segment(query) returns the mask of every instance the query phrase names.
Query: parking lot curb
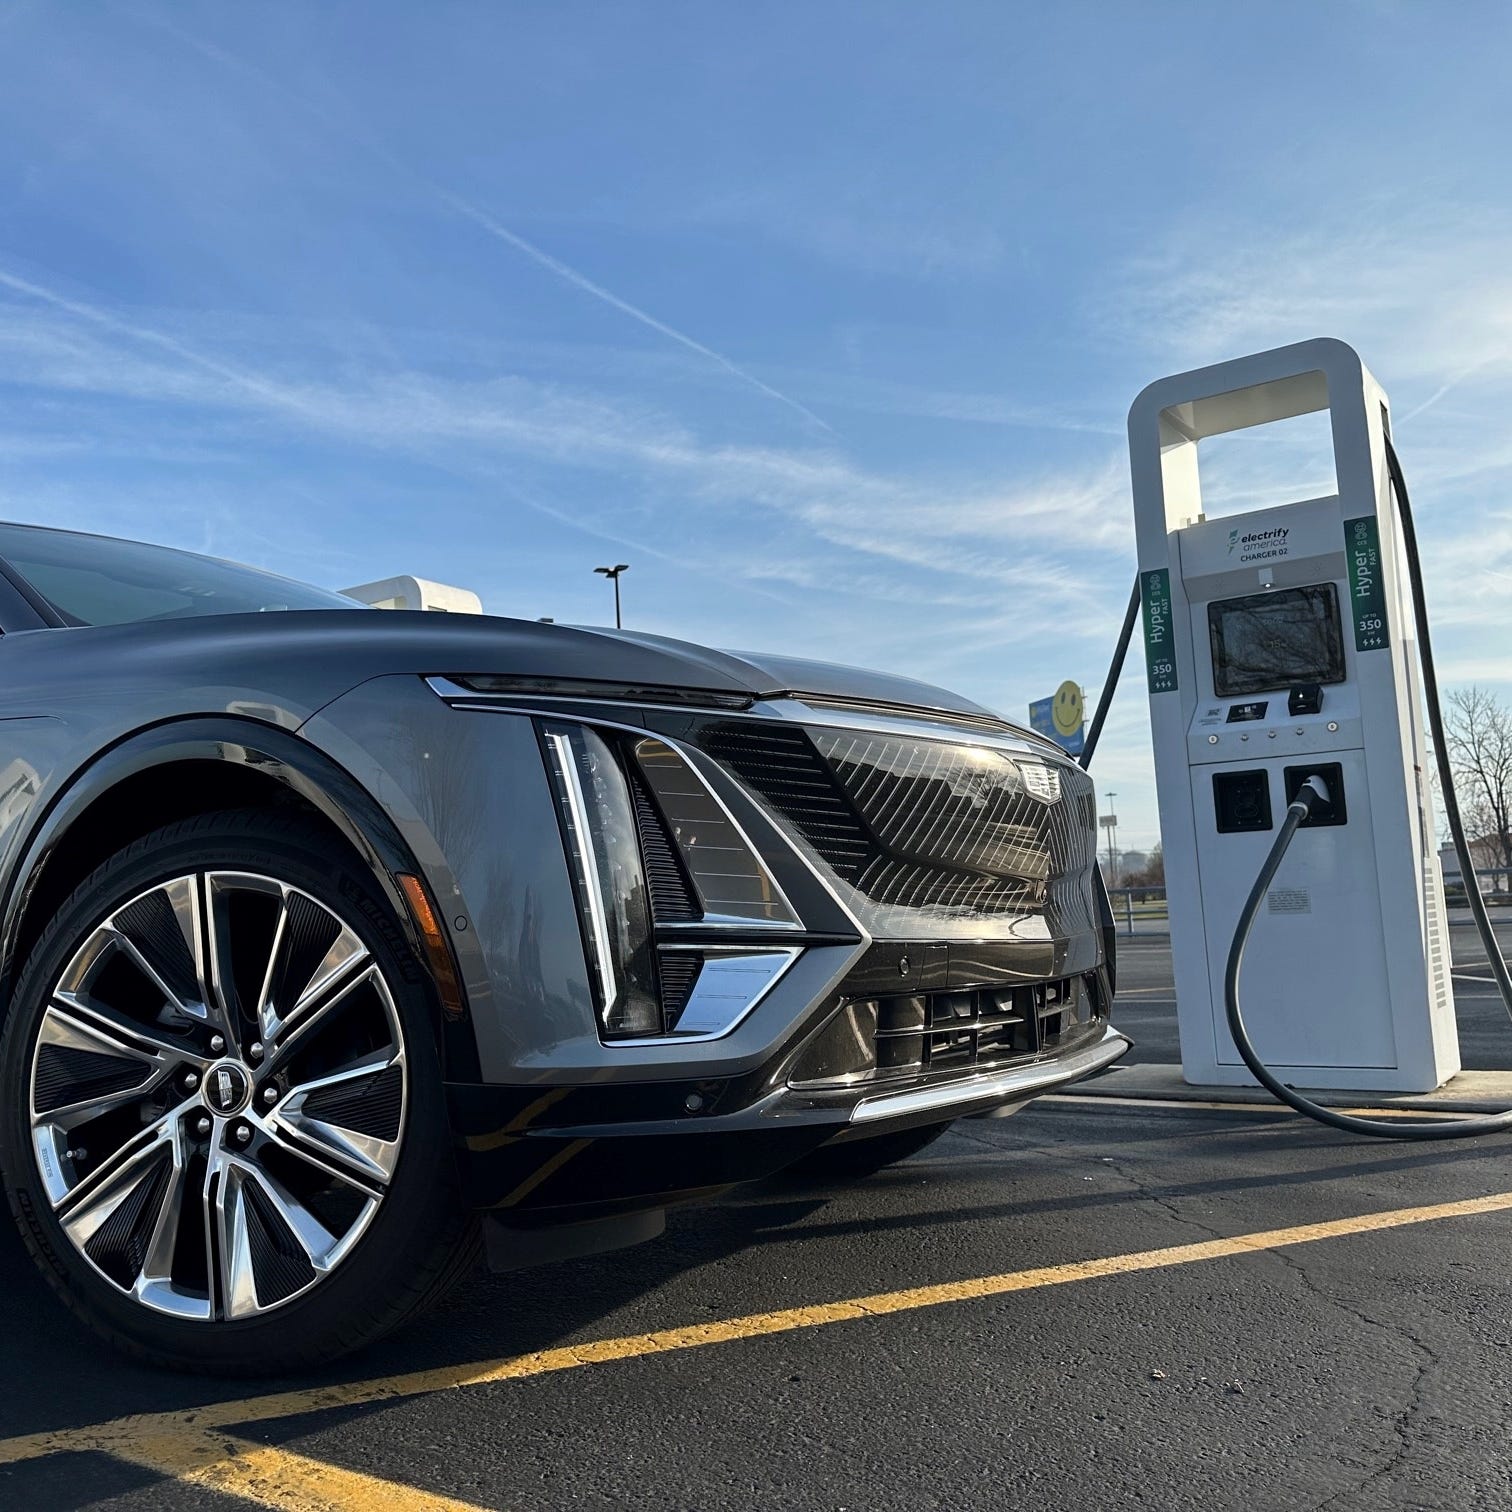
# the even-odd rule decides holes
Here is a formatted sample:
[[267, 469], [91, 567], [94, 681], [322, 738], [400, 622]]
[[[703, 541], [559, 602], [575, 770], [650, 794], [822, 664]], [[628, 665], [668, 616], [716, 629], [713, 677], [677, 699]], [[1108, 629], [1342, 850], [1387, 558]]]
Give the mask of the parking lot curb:
[[[1062, 1098], [1139, 1100], [1278, 1107], [1277, 1101], [1261, 1087], [1193, 1085], [1183, 1081], [1179, 1064], [1142, 1064], [1114, 1067], [1096, 1077], [1061, 1090]], [[1442, 1088], [1427, 1094], [1357, 1091], [1307, 1091], [1310, 1098], [1327, 1106], [1345, 1108], [1364, 1106], [1405, 1111], [1483, 1113], [1512, 1107], [1512, 1071], [1473, 1071], [1462, 1071]]]

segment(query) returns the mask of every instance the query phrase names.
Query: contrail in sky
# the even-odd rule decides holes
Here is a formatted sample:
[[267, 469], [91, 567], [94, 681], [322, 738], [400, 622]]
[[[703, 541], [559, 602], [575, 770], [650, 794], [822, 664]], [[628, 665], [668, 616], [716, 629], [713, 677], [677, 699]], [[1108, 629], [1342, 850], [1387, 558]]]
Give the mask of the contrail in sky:
[[77, 318], [141, 343], [155, 347], [245, 390], [278, 407], [303, 412], [304, 406], [287, 388], [203, 354], [160, 331], [124, 320], [96, 306], [69, 297], [49, 288], [0, 270], [0, 287], [63, 311]]
[[206, 42], [157, 17], [133, 16], [136, 20], [149, 22], [220, 65], [241, 73], [298, 105], [302, 111], [397, 174], [419, 186], [439, 202], [565, 282], [726, 371], [741, 382], [799, 414], [810, 423], [834, 435], [834, 428], [798, 401], [755, 376], [729, 358], [619, 296], [516, 233], [469, 200], [415, 170], [391, 152], [290, 90], [280, 81], [216, 44]]
[[706, 358], [765, 395], [789, 407], [817, 426], [832, 432], [833, 428], [802, 404], [759, 379], [723, 355], [621, 298], [506, 227], [475, 205], [441, 186], [427, 182], [433, 194], [459, 214], [471, 220], [491, 235], [518, 250], [565, 281], [693, 352]]
[[[318, 405], [312, 408], [304, 396], [275, 381], [218, 360], [153, 327], [120, 318], [99, 307], [0, 269], [0, 289], [58, 310], [88, 324], [172, 356], [239, 389], [272, 409], [288, 411], [304, 420], [319, 425], [323, 418]], [[631, 545], [638, 551], [690, 571], [702, 571], [702, 564], [684, 559], [641, 541], [632, 540], [596, 521], [583, 519], [580, 512], [569, 511], [527, 493], [511, 480], [490, 473], [490, 485], [511, 496], [518, 504], [595, 538], [620, 546]], [[456, 477], [470, 478], [476, 474], [432, 457], [429, 463]], [[785, 603], [783, 596], [755, 584], [745, 584], [746, 592]], [[214, 543], [208, 540], [202, 550], [211, 551]]]
[[1488, 365], [1493, 359], [1487, 358], [1473, 364], [1454, 374], [1425, 400], [1401, 418], [1401, 423], [1405, 423], [1418, 417], [1467, 379]]

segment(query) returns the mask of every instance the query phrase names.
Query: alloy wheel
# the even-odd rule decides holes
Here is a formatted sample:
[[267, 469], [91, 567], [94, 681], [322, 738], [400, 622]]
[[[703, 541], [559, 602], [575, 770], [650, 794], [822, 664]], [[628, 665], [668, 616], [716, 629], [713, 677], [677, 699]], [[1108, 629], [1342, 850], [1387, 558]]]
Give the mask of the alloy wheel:
[[385, 1200], [400, 1154], [409, 1083], [402, 1026], [389, 985], [356, 932], [317, 897], [269, 875], [219, 870], [190, 873], [155, 885], [118, 907], [79, 944], [50, 994], [32, 1045], [29, 1110], [34, 1153], [46, 1196], [69, 1242], [114, 1287], [154, 1311], [205, 1322], [255, 1318], [312, 1290], [348, 1257]]

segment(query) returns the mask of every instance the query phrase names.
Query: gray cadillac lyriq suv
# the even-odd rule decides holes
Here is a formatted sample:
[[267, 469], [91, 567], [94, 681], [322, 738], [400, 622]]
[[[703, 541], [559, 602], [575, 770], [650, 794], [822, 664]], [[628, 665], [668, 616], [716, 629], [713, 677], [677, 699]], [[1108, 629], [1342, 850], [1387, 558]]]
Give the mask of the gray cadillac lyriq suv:
[[717, 652], [658, 637], [499, 619], [365, 610], [344, 597], [224, 562], [124, 541], [7, 524], [0, 541], [0, 1167], [24, 1241], [60, 1298], [100, 1334], [152, 1361], [225, 1372], [283, 1370], [328, 1359], [404, 1321], [485, 1249], [501, 1269], [652, 1238], [667, 1207], [792, 1167], [858, 1177], [923, 1147], [957, 1117], [1003, 1110], [1110, 1065], [1128, 1045], [1112, 1027], [1113, 925], [1096, 866], [1091, 782], [1054, 747], [946, 691], [815, 662]]

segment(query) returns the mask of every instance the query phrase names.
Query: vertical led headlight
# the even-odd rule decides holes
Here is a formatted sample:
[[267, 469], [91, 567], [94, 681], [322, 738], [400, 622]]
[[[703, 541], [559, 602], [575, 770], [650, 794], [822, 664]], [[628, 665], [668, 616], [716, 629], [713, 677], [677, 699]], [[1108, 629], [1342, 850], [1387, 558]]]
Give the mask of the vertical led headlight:
[[595, 1000], [605, 1038], [656, 1036], [662, 1031], [662, 1011], [656, 988], [652, 923], [635, 819], [626, 782], [615, 753], [597, 732], [579, 724], [543, 722], [540, 728], [548, 772], [555, 790]]

